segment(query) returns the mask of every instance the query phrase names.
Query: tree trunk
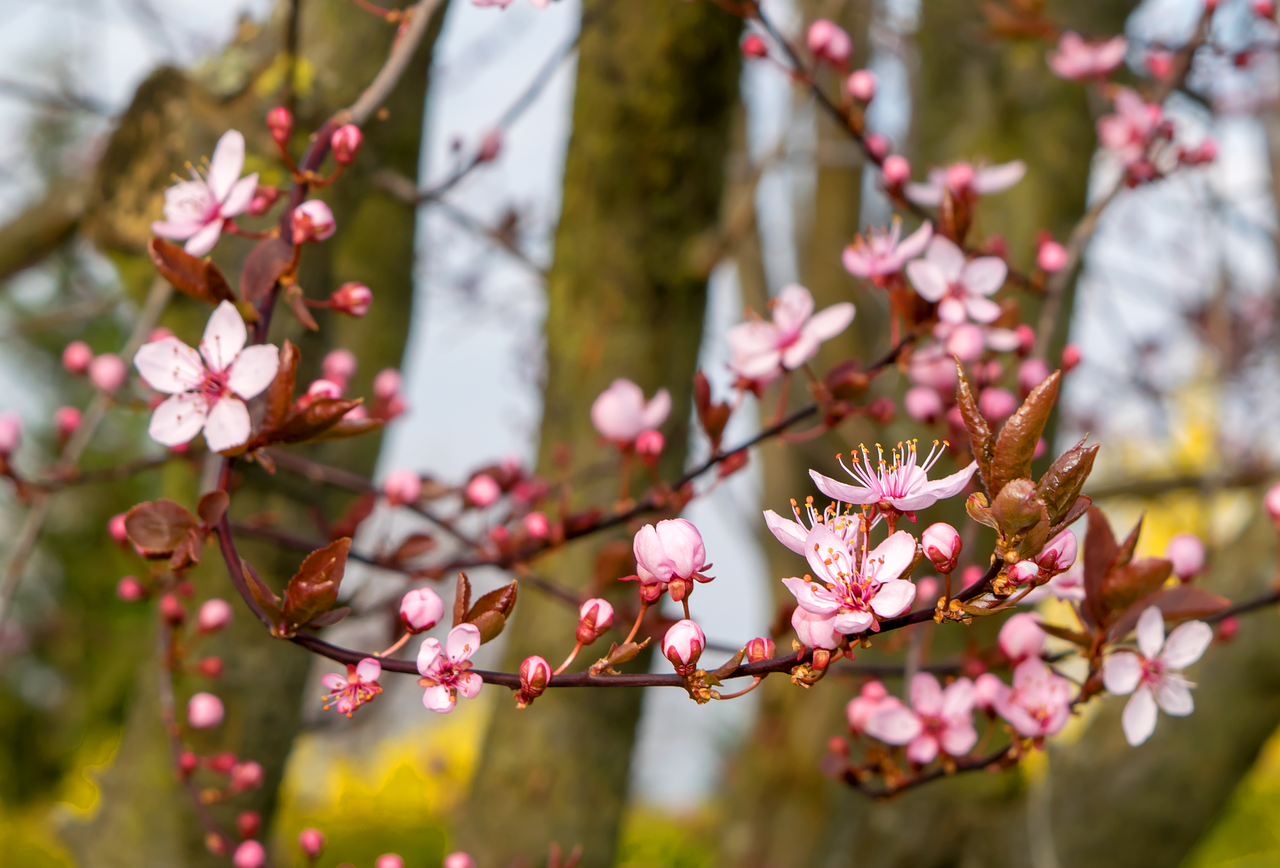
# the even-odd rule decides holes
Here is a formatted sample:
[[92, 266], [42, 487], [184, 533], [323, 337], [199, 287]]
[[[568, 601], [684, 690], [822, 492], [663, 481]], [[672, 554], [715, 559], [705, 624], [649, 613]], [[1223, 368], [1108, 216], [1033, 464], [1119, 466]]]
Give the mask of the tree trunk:
[[[574, 119], [553, 268], [548, 283], [547, 372], [539, 470], [556, 479], [556, 451], [568, 445], [576, 468], [617, 462], [612, 448], [599, 443], [587, 413], [591, 400], [617, 376], [635, 380], [650, 394], [663, 385], [672, 391], [673, 409], [663, 475], [679, 472], [685, 452], [684, 435], [706, 299], [705, 277], [696, 269], [695, 241], [716, 224], [732, 108], [737, 99], [739, 23], [711, 4], [671, 2], [641, 3], [598, 1], [585, 3]], [[583, 866], [612, 866], [625, 802], [641, 692], [621, 690], [551, 691], [521, 712], [504, 696], [489, 728], [462, 829], [462, 845], [483, 865], [505, 866], [514, 859], [541, 859], [549, 842], [585, 847]], [[557, 601], [526, 591], [509, 628], [508, 667], [537, 652], [552, 660], [570, 649], [578, 614]], [[604, 541], [630, 539], [622, 533], [576, 544], [540, 568], [564, 585], [583, 592], [593, 588], [594, 560]], [[575, 507], [611, 502], [619, 492], [612, 475], [574, 486]], [[609, 571], [603, 587], [634, 604], [635, 585], [617, 588]], [[595, 647], [584, 653], [581, 665], [599, 656]], [[643, 668], [647, 654], [628, 667]]]

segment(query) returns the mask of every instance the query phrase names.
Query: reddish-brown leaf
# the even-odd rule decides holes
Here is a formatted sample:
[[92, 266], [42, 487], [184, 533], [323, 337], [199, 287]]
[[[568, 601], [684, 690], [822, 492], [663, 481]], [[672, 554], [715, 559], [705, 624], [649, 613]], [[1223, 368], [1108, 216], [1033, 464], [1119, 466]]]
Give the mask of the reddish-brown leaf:
[[393, 561], [400, 562], [414, 559], [430, 552], [437, 546], [436, 538], [424, 533], [416, 533], [411, 535], [401, 543], [393, 556]]
[[1088, 527], [1084, 545], [1084, 575], [1085, 605], [1082, 611], [1092, 626], [1103, 626], [1106, 622], [1106, 612], [1102, 599], [1103, 583], [1118, 551], [1118, 547], [1108, 521], [1100, 509], [1093, 507], [1088, 511]]
[[210, 262], [190, 255], [180, 247], [160, 238], [152, 238], [148, 243], [149, 256], [158, 273], [176, 289], [205, 303], [216, 305], [224, 300], [232, 301], [236, 300], [220, 271]]
[[284, 595], [283, 618], [286, 627], [295, 630], [306, 625], [329, 610], [334, 606], [343, 576], [351, 542], [350, 538], [342, 538], [324, 548], [312, 552], [304, 560], [297, 573], [290, 579]]
[[1193, 584], [1178, 584], [1161, 590], [1133, 603], [1116, 619], [1109, 632], [1109, 639], [1114, 642], [1122, 640], [1135, 626], [1142, 612], [1152, 605], [1159, 607], [1167, 621], [1180, 621], [1206, 617], [1230, 606], [1229, 600]]
[[978, 408], [969, 383], [962, 367], [957, 361], [958, 376], [957, 399], [963, 421], [970, 438], [971, 451], [978, 466], [979, 475], [988, 494], [992, 497], [999, 493], [997, 489], [993, 489], [991, 479], [991, 463], [993, 451], [993, 439], [989, 424]]
[[222, 490], [214, 490], [202, 495], [198, 502], [197, 513], [206, 527], [213, 527], [220, 522], [229, 505], [229, 496], [227, 492]]
[[126, 515], [125, 526], [128, 537], [148, 558], [168, 558], [197, 524], [196, 518], [184, 507], [172, 500], [162, 498], [154, 502], [145, 502], [132, 507]]
[[991, 484], [996, 493], [1011, 480], [1030, 476], [1032, 461], [1035, 449], [1056, 400], [1062, 372], [1055, 372], [1032, 390], [1017, 411], [1004, 423], [993, 447], [991, 463]]
[[365, 492], [352, 501], [340, 519], [329, 528], [329, 538], [336, 539], [344, 536], [353, 537], [360, 526], [369, 516], [377, 504], [378, 496], [377, 492]]
[[304, 297], [299, 293], [290, 293], [287, 297], [288, 305], [296, 317], [302, 324], [306, 328], [311, 331], [318, 331], [319, 327], [316, 321], [305, 304]]
[[460, 571], [456, 583], [452, 625], [455, 627], [464, 622], [465, 617], [470, 605], [471, 588], [469, 580], [465, 573]]
[[1102, 602], [1108, 613], [1113, 613], [1123, 611], [1134, 602], [1146, 597], [1160, 589], [1172, 573], [1172, 562], [1157, 558], [1145, 558], [1113, 567], [1104, 580], [1102, 591]]
[[263, 423], [263, 430], [269, 433], [275, 430], [285, 419], [292, 404], [296, 380], [296, 371], [300, 356], [299, 349], [286, 338], [279, 354], [279, 365], [276, 377], [268, 388], [266, 412]]
[[271, 443], [295, 443], [311, 441], [323, 432], [339, 423], [345, 413], [361, 404], [361, 399], [332, 399], [324, 398], [313, 401], [304, 408], [291, 410], [280, 425], [265, 435], [267, 441]]
[[279, 237], [272, 237], [263, 240], [250, 252], [245, 261], [240, 282], [242, 296], [248, 301], [256, 303], [268, 294], [282, 276], [292, 268], [294, 255], [293, 247]]

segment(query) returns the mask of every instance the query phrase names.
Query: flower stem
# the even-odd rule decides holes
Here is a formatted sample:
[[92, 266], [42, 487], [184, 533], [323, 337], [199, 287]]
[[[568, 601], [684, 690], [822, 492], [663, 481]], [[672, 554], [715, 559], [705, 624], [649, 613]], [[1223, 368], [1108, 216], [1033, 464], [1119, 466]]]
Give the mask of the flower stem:
[[639, 630], [644, 617], [650, 604], [649, 601], [642, 599], [640, 609], [637, 618], [630, 631], [623, 643], [624, 645], [631, 642], [635, 637]]
[[379, 657], [388, 657], [400, 649], [409, 639], [412, 634], [406, 631], [397, 641], [384, 651], [377, 655]]
[[553, 675], [557, 675], [563, 672], [572, 662], [583, 646], [581, 641], [578, 641], [567, 657], [558, 668], [554, 670]]
[[722, 694], [713, 691], [711, 695], [714, 699], [723, 700], [727, 700], [736, 698], [742, 696], [756, 688], [763, 680], [763, 676], [755, 676], [751, 684], [739, 691], [729, 694]]

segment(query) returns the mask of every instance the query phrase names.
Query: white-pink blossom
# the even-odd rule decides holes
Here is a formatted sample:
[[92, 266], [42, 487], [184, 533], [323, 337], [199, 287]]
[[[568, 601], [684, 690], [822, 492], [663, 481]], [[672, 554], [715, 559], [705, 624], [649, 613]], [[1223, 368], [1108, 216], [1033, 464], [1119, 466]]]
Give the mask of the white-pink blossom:
[[619, 444], [631, 444], [645, 430], [658, 428], [667, 418], [671, 409], [671, 394], [664, 388], [658, 390], [650, 401], [646, 401], [641, 387], [626, 378], [618, 378], [594, 400], [590, 414], [594, 427], [604, 438]]
[[846, 720], [851, 731], [858, 735], [866, 731], [867, 724], [874, 715], [883, 710], [902, 707], [902, 702], [896, 697], [889, 695], [886, 688], [880, 681], [872, 680], [863, 685], [858, 695], [849, 701], [846, 706]]
[[927, 474], [946, 449], [935, 441], [933, 449], [922, 464], [917, 464], [917, 446], [915, 440], [900, 443], [891, 452], [887, 462], [882, 448], [877, 444], [878, 458], [874, 464], [867, 449], [862, 447], [861, 454], [851, 453], [851, 466], [841, 461], [841, 465], [857, 484], [842, 483], [811, 470], [810, 475], [821, 492], [843, 503], [876, 507], [878, 511], [907, 514], [934, 505], [938, 500], [954, 496], [965, 489], [977, 468], [976, 462], [942, 479], [930, 481]]
[[928, 764], [941, 752], [953, 757], [963, 756], [975, 746], [978, 736], [971, 719], [975, 701], [973, 683], [967, 678], [958, 678], [944, 689], [932, 673], [918, 673], [913, 678], [910, 687], [911, 708], [903, 705], [881, 709], [868, 720], [866, 726], [867, 735], [889, 744], [907, 745], [907, 756], [913, 762], [923, 765]]
[[1070, 715], [1073, 686], [1069, 680], [1055, 673], [1037, 656], [1023, 661], [1014, 670], [1012, 688], [1001, 683], [993, 704], [996, 712], [1025, 738], [1036, 738], [1056, 734], [1066, 723]]
[[265, 390], [276, 376], [279, 364], [278, 349], [273, 345], [246, 346], [247, 332], [243, 319], [233, 304], [223, 300], [210, 318], [197, 351], [174, 337], [143, 345], [134, 357], [134, 363], [142, 377], [153, 389], [172, 395], [155, 409], [149, 427], [149, 436], [163, 445], [174, 446], [188, 442], [203, 429], [209, 450], [220, 452], [241, 445], [249, 439], [251, 428], [250, 416], [245, 402]]
[[807, 289], [795, 284], [784, 288], [772, 302], [772, 321], [757, 320], [742, 323], [729, 330], [728, 339], [733, 356], [730, 369], [743, 379], [759, 385], [769, 384], [784, 372], [798, 368], [815, 356], [822, 343], [844, 331], [854, 318], [855, 310], [853, 303], [843, 302], [830, 306], [815, 314], [813, 297]]
[[700, 533], [693, 524], [681, 518], [660, 521], [656, 525], [646, 525], [637, 532], [633, 541], [633, 550], [637, 563], [637, 577], [641, 585], [641, 593], [649, 600], [655, 599], [674, 582], [673, 597], [679, 601], [692, 589], [691, 581], [708, 582], [713, 578], [702, 574], [710, 566], [705, 559], [705, 547]]
[[1020, 159], [1011, 162], [992, 166], [975, 167], [968, 163], [957, 163], [945, 168], [931, 168], [926, 183], [912, 183], [905, 185], [904, 191], [907, 198], [918, 205], [929, 207], [935, 207], [941, 204], [945, 192], [950, 192], [954, 198], [961, 199], [997, 193], [1014, 186], [1025, 175], [1026, 166]]
[[381, 673], [381, 663], [377, 658], [369, 657], [362, 660], [356, 665], [348, 664], [346, 677], [336, 673], [329, 673], [322, 677], [322, 684], [331, 692], [323, 697], [325, 711], [334, 705], [339, 713], [351, 717], [357, 708], [370, 701], [380, 693], [382, 689], [378, 683]]
[[998, 645], [1002, 653], [1014, 664], [1033, 657], [1039, 657], [1043, 650], [1046, 637], [1045, 631], [1041, 628], [1038, 616], [1025, 612], [1012, 615], [1001, 627], [998, 637]]
[[860, 235], [843, 251], [842, 262], [846, 270], [855, 277], [875, 280], [901, 271], [908, 262], [922, 253], [932, 237], [932, 224], [927, 221], [907, 238], [900, 240], [901, 220], [895, 217], [888, 229], [868, 229], [865, 236]]
[[1115, 98], [1115, 112], [1098, 119], [1097, 126], [1099, 140], [1103, 147], [1112, 152], [1124, 166], [1132, 169], [1145, 164], [1149, 143], [1164, 119], [1161, 105], [1146, 102], [1133, 90], [1126, 88], [1118, 88]]
[[465, 698], [472, 698], [480, 692], [483, 682], [479, 675], [470, 671], [471, 665], [469, 659], [481, 645], [480, 631], [473, 624], [463, 623], [451, 629], [443, 646], [434, 638], [424, 639], [417, 658], [417, 667], [420, 674], [419, 685], [426, 688], [423, 699], [425, 707], [437, 713], [450, 713], [455, 706], [459, 695]]
[[216, 632], [227, 626], [233, 620], [233, 608], [226, 600], [219, 598], [213, 598], [204, 602], [198, 611], [197, 618], [197, 626], [200, 631], [206, 633]]
[[1048, 66], [1059, 77], [1069, 80], [1080, 80], [1103, 77], [1116, 69], [1123, 61], [1128, 47], [1126, 39], [1120, 35], [1104, 41], [1091, 43], [1075, 32], [1068, 31], [1061, 35], [1056, 51], [1051, 51], [1047, 57]]
[[970, 320], [980, 323], [991, 323], [1001, 315], [1001, 307], [989, 298], [1003, 286], [1009, 270], [1003, 259], [991, 256], [978, 258], [968, 261], [960, 248], [947, 238], [939, 235], [932, 238], [923, 258], [906, 264], [906, 271], [909, 279], [921, 297], [928, 301], [938, 303], [938, 315], [941, 320], [957, 324]]
[[1133, 694], [1122, 713], [1122, 726], [1129, 745], [1137, 746], [1146, 741], [1155, 730], [1159, 708], [1173, 716], [1188, 716], [1195, 708], [1190, 688], [1195, 686], [1182, 675], [1183, 670], [1198, 661], [1213, 639], [1213, 628], [1201, 621], [1189, 621], [1175, 628], [1166, 639], [1163, 614], [1157, 606], [1150, 606], [1139, 617], [1136, 628], [1138, 651], [1115, 651], [1104, 660], [1102, 672], [1104, 686], [1111, 693], [1117, 695]]
[[400, 620], [408, 632], [416, 634], [431, 629], [442, 619], [444, 612], [444, 603], [434, 590], [425, 587], [411, 590], [403, 596], [399, 609]]
[[906, 391], [903, 398], [903, 407], [908, 416], [915, 421], [930, 424], [938, 419], [944, 413], [944, 403], [942, 397], [935, 389], [925, 386], [913, 386]]
[[192, 180], [179, 182], [165, 191], [164, 220], [152, 223], [151, 232], [170, 240], [186, 240], [185, 251], [194, 256], [203, 256], [213, 249], [227, 220], [243, 212], [252, 200], [258, 181], [257, 172], [241, 178], [245, 157], [245, 139], [239, 131], [229, 130], [219, 140], [215, 148], [205, 178], [192, 168]]
[[811, 497], [806, 502], [804, 517], [795, 500], [791, 500], [795, 521], [783, 517], [772, 510], [766, 510], [764, 514], [766, 525], [772, 534], [787, 548], [799, 555], [806, 556], [806, 539], [813, 528], [823, 525], [845, 541], [852, 541], [860, 529], [860, 516], [850, 511], [842, 511], [838, 503], [831, 504], [820, 514], [815, 507]]
[[1171, 538], [1165, 550], [1165, 557], [1173, 564], [1173, 572], [1179, 579], [1189, 580], [1202, 570], [1205, 563], [1206, 553], [1203, 541], [1196, 535], [1189, 533], [1180, 533]]

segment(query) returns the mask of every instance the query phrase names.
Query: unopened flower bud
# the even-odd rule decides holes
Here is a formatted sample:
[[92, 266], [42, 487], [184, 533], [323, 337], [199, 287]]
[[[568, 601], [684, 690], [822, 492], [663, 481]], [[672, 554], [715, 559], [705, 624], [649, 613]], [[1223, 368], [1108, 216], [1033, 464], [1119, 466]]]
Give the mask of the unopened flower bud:
[[882, 396], [872, 400], [863, 408], [863, 412], [872, 420], [878, 424], [883, 425], [890, 425], [896, 416], [896, 405], [892, 398]]
[[183, 751], [179, 756], [177, 765], [180, 775], [185, 778], [194, 773], [198, 767], [199, 761], [195, 753], [188, 751]]
[[88, 374], [91, 382], [99, 389], [105, 392], [112, 393], [119, 389], [125, 382], [127, 378], [127, 366], [116, 354], [105, 353], [95, 357], [88, 365]]
[[705, 636], [702, 630], [694, 621], [685, 619], [677, 622], [666, 633], [662, 642], [662, 652], [681, 674], [691, 674], [706, 644]]
[[15, 413], [2, 413], [0, 417], [0, 456], [6, 456], [15, 451], [20, 446], [22, 438], [22, 424], [20, 418]]
[[1041, 627], [1037, 616], [1031, 613], [1024, 612], [1013, 615], [1001, 627], [998, 637], [998, 644], [1001, 651], [1011, 662], [1015, 664], [1032, 657], [1038, 657], [1042, 652], [1046, 638], [1046, 633]]
[[130, 574], [121, 578], [117, 584], [116, 591], [118, 598], [126, 602], [135, 602], [144, 598], [145, 594], [145, 589], [139, 580]]
[[1204, 567], [1206, 556], [1205, 545], [1198, 536], [1188, 533], [1179, 533], [1170, 539], [1164, 555], [1173, 564], [1173, 573], [1184, 582], [1189, 580], [1199, 573]]
[[886, 183], [891, 187], [896, 187], [910, 180], [911, 174], [911, 167], [909, 162], [904, 156], [894, 154], [885, 158], [882, 165], [882, 170]]
[[209, 758], [209, 768], [216, 773], [229, 775], [231, 771], [238, 762], [238, 757], [233, 753], [228, 751], [224, 751]]
[[383, 400], [388, 400], [396, 396], [400, 391], [402, 384], [402, 376], [395, 368], [385, 368], [375, 376], [372, 388], [374, 396]]
[[261, 817], [259, 813], [255, 811], [242, 811], [237, 818], [237, 830], [242, 838], [247, 839], [256, 837], [261, 827]]
[[266, 855], [264, 847], [260, 842], [250, 839], [241, 842], [234, 853], [233, 860], [233, 868], [263, 868], [266, 861]]
[[89, 346], [83, 341], [73, 341], [64, 348], [61, 359], [64, 369], [73, 374], [84, 374], [93, 358], [93, 353]]
[[950, 573], [955, 569], [962, 546], [960, 535], [954, 527], [944, 522], [938, 522], [925, 529], [921, 536], [921, 545], [925, 555], [939, 572]]
[[444, 612], [444, 605], [441, 599], [433, 589], [423, 587], [409, 591], [402, 598], [399, 610], [401, 622], [410, 633], [415, 634], [431, 629], [442, 619]]
[[653, 464], [660, 457], [665, 446], [665, 437], [656, 430], [650, 429], [640, 432], [635, 441], [635, 450], [647, 464]]
[[890, 148], [890, 143], [885, 137], [878, 133], [869, 133], [864, 138], [863, 142], [867, 151], [872, 158], [876, 160], [882, 160], [888, 155]]
[[120, 513], [115, 515], [108, 521], [107, 526], [108, 532], [113, 541], [119, 545], [125, 546], [129, 543], [126, 526], [126, 513]]
[[1276, 3], [1272, 0], [1252, 0], [1250, 7], [1257, 17], [1267, 19], [1274, 19], [1276, 14]]
[[971, 163], [959, 162], [948, 167], [945, 172], [945, 184], [953, 193], [963, 193], [971, 188], [975, 178], [975, 171]]
[[980, 393], [978, 403], [979, 409], [988, 420], [995, 421], [1003, 420], [1012, 414], [1018, 407], [1018, 402], [1013, 394], [1002, 388], [987, 388]]
[[172, 594], [166, 594], [160, 600], [159, 607], [162, 617], [172, 626], [180, 626], [185, 620], [188, 613], [184, 605]]
[[308, 398], [313, 400], [324, 399], [336, 399], [341, 398], [343, 389], [341, 385], [333, 381], [325, 379], [319, 379], [312, 382], [308, 387], [306, 394]]
[[358, 127], [352, 124], [347, 124], [335, 131], [331, 138], [331, 145], [335, 161], [342, 165], [348, 165], [354, 161], [362, 143], [362, 132]]
[[80, 409], [70, 406], [64, 406], [55, 411], [53, 418], [55, 428], [60, 439], [66, 440], [79, 428], [82, 418]]
[[768, 50], [765, 41], [759, 36], [755, 34], [750, 34], [743, 39], [741, 45], [742, 52], [745, 57], [755, 59], [762, 59], [768, 57]]
[[482, 139], [476, 155], [476, 161], [480, 163], [490, 162], [496, 159], [501, 151], [503, 142], [503, 134], [501, 129], [495, 128], [486, 133]]
[[811, 24], [807, 33], [807, 45], [817, 59], [836, 67], [843, 68], [847, 65], [852, 52], [852, 40], [847, 32], [830, 20], [818, 19]]
[[1064, 268], [1067, 264], [1068, 256], [1066, 249], [1060, 244], [1055, 241], [1049, 240], [1040, 245], [1037, 254], [1037, 263], [1040, 268], [1047, 273], [1054, 273]]
[[1038, 358], [1030, 358], [1023, 361], [1018, 369], [1017, 376], [1019, 392], [1024, 398], [1041, 383], [1049, 377], [1051, 373], [1046, 362]]
[[1078, 549], [1077, 539], [1071, 530], [1063, 530], [1050, 540], [1035, 558], [1035, 563], [1046, 573], [1053, 574], [1064, 572], [1072, 566], [1076, 560]]
[[372, 302], [372, 292], [366, 285], [356, 282], [347, 282], [330, 295], [330, 302], [333, 310], [358, 318], [366, 315]]
[[389, 853], [379, 856], [375, 863], [375, 868], [404, 868], [404, 864], [403, 859], [397, 854]]
[[773, 640], [767, 637], [758, 637], [751, 640], [746, 646], [744, 658], [748, 663], [759, 662], [773, 658], [776, 654], [776, 646]]
[[300, 848], [311, 860], [317, 858], [322, 852], [326, 843], [325, 835], [317, 829], [313, 828], [308, 828], [299, 833], [298, 843]]
[[903, 400], [904, 408], [908, 416], [915, 421], [925, 423], [934, 423], [943, 413], [943, 403], [941, 397], [935, 389], [925, 386], [914, 386], [905, 393]]
[[274, 141], [283, 146], [288, 141], [295, 122], [292, 114], [286, 107], [280, 106], [272, 109], [267, 113], [266, 124]]
[[849, 93], [855, 99], [861, 102], [868, 103], [874, 98], [877, 86], [877, 78], [874, 73], [869, 70], [864, 69], [853, 72], [848, 78], [846, 83]]
[[1020, 561], [1008, 568], [1007, 573], [1007, 577], [1010, 582], [1016, 585], [1020, 585], [1035, 580], [1038, 576], [1040, 571], [1039, 566], [1033, 561], [1028, 559]]
[[539, 539], [544, 539], [548, 537], [550, 532], [550, 525], [545, 513], [535, 511], [526, 515], [523, 520], [523, 524], [526, 532], [532, 537]]
[[203, 677], [211, 679], [220, 679], [224, 671], [224, 665], [222, 659], [217, 656], [210, 656], [201, 659], [197, 667], [199, 674]]
[[230, 775], [232, 787], [238, 791], [243, 791], [260, 788], [265, 780], [265, 772], [262, 766], [254, 760], [237, 763], [232, 769]]
[[279, 199], [281, 194], [278, 187], [269, 185], [258, 185], [245, 211], [251, 216], [262, 216], [268, 212]]
[[1280, 529], [1280, 484], [1277, 484], [1270, 488], [1264, 498], [1264, 507], [1278, 527]]
[[194, 729], [208, 729], [216, 727], [222, 722], [224, 714], [224, 706], [219, 697], [207, 692], [200, 692], [193, 695], [188, 702], [187, 711], [187, 724]]
[[1017, 353], [1024, 356], [1030, 353], [1034, 345], [1036, 337], [1035, 330], [1029, 325], [1024, 323], [1017, 325], [1014, 331], [1018, 341]]
[[318, 199], [312, 199], [299, 204], [291, 214], [292, 240], [294, 245], [299, 245], [307, 242], [324, 240], [333, 235], [336, 229], [336, 223], [333, 213], [326, 203]]
[[1067, 344], [1062, 351], [1060, 366], [1064, 374], [1076, 367], [1082, 361], [1082, 353], [1078, 345], [1074, 344]]
[[608, 601], [601, 598], [592, 598], [580, 605], [580, 618], [576, 631], [576, 640], [585, 646], [591, 644], [612, 626], [614, 615], [613, 607]]
[[466, 488], [466, 499], [475, 506], [483, 508], [491, 505], [499, 499], [502, 493], [499, 484], [488, 474], [480, 473], [471, 479]]
[[222, 629], [232, 620], [233, 614], [232, 606], [226, 600], [219, 598], [213, 598], [203, 603], [197, 615], [197, 625], [200, 631], [204, 633], [215, 632]]
[[416, 503], [421, 496], [422, 486], [420, 477], [414, 472], [407, 470], [397, 470], [388, 475], [383, 485], [383, 493], [392, 505], [406, 505]]
[[333, 350], [326, 354], [322, 362], [322, 377], [336, 383], [345, 388], [348, 382], [357, 370], [358, 362], [354, 354], [350, 350], [340, 348]]
[[1222, 619], [1218, 625], [1215, 638], [1222, 643], [1226, 643], [1232, 641], [1237, 635], [1239, 631], [1240, 623], [1239, 619], [1233, 615]]
[[446, 855], [442, 863], [442, 868], [476, 868], [476, 861], [466, 852], [459, 851]]
[[552, 676], [552, 669], [547, 661], [543, 657], [536, 655], [531, 655], [522, 662], [519, 668], [521, 700], [526, 704], [543, 693]]

